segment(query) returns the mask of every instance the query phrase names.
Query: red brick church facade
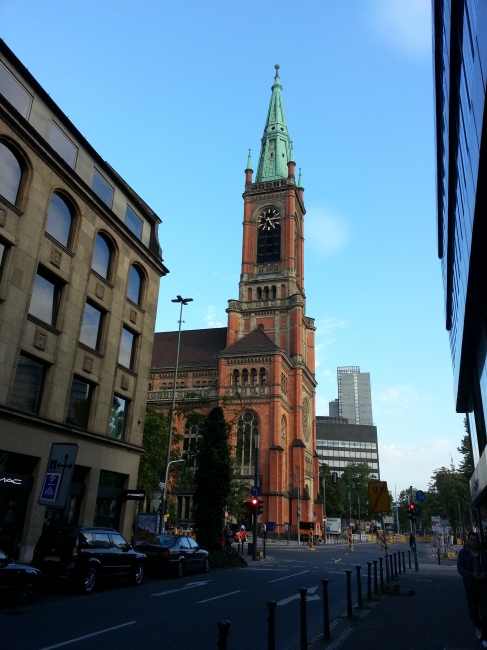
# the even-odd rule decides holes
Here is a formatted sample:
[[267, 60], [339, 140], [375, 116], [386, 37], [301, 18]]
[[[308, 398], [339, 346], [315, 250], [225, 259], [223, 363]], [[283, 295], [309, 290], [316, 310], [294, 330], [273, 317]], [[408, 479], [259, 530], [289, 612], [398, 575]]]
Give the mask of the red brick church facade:
[[[191, 393], [209, 397], [215, 404], [238, 393], [245, 407], [235, 420], [235, 407], [228, 406], [228, 420], [234, 420], [231, 435], [239, 474], [249, 487], [254, 483], [254, 436], [259, 433], [259, 472], [263, 503], [262, 522], [275, 522], [277, 532], [296, 531], [299, 492], [302, 521], [322, 521], [322, 502], [319, 495], [318, 458], [316, 453], [314, 320], [307, 316], [304, 283], [304, 193], [300, 179], [296, 183], [292, 144], [289, 138], [282, 101], [281, 86], [277, 67], [255, 181], [249, 155], [245, 177], [242, 258], [238, 299], [228, 301], [228, 327], [182, 331], [176, 393], [176, 401], [191, 399]], [[177, 332], [155, 333], [149, 402], [169, 409], [173, 385]], [[189, 449], [198, 429], [181, 422], [179, 428], [184, 435], [182, 451]], [[190, 496], [179, 493], [179, 515], [184, 520], [189, 514]]]

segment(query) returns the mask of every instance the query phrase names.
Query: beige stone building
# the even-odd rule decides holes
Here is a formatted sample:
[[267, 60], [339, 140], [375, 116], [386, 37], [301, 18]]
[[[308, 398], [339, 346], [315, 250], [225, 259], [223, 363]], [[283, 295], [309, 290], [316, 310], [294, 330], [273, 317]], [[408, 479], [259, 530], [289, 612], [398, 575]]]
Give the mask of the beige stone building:
[[[126, 499], [126, 491], [136, 486], [141, 447], [160, 277], [166, 274], [157, 237], [159, 218], [97, 153], [10, 50], [0, 40], [0, 549], [28, 561], [44, 524], [57, 518], [70, 524], [111, 525], [129, 536], [135, 503]], [[52, 443], [77, 443], [79, 447], [65, 510], [38, 505]]]

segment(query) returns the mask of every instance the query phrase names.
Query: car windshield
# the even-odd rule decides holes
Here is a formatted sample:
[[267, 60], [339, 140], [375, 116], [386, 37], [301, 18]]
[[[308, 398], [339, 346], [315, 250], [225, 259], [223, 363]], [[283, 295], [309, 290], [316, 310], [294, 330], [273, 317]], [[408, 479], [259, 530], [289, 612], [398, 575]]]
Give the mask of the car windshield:
[[164, 535], [157, 535], [149, 539], [146, 543], [148, 544], [160, 546], [165, 547], [170, 547], [174, 545], [179, 537], [174, 536]]

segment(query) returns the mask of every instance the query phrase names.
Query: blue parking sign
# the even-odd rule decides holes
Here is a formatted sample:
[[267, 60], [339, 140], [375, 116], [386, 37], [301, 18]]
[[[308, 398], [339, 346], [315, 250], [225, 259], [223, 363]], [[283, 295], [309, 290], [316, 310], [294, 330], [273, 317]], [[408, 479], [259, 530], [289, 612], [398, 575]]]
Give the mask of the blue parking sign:
[[45, 478], [43, 486], [41, 492], [41, 499], [54, 502], [56, 500], [57, 494], [59, 488], [59, 484], [61, 476], [57, 473], [47, 472]]

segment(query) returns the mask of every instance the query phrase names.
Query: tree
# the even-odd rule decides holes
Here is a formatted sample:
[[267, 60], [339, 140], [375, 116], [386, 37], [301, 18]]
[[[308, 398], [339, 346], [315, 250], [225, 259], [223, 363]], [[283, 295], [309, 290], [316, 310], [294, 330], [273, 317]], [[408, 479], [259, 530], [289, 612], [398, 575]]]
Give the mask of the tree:
[[458, 466], [458, 470], [465, 478], [468, 483], [475, 469], [472, 451], [468, 420], [466, 416], [464, 420], [464, 425], [466, 432], [461, 441], [460, 447], [456, 448], [463, 458]]
[[223, 527], [223, 507], [227, 505], [231, 494], [232, 482], [232, 474], [231, 451], [228, 440], [230, 427], [226, 422], [222, 408], [216, 407], [211, 410], [203, 424], [197, 452], [197, 469], [195, 475], [195, 488], [193, 500], [193, 509], [198, 543], [209, 552], [215, 552], [221, 549], [221, 543]]
[[360, 520], [370, 517], [370, 508], [368, 490], [368, 483], [372, 480], [370, 467], [367, 462], [361, 463], [349, 462], [346, 467], [340, 479], [344, 496], [344, 509], [347, 514], [350, 510], [349, 505], [349, 494], [352, 517], [358, 518], [359, 514], [359, 501], [360, 503]]
[[[332, 479], [329, 467], [326, 463], [321, 464], [319, 469], [320, 477], [324, 477], [325, 481], [325, 496], [326, 516], [334, 518], [336, 517], [340, 518], [342, 515], [344, 507], [344, 495], [341, 482], [339, 481], [335, 484], [332, 483]], [[322, 484], [320, 483], [320, 489]]]
[[430, 503], [428, 504], [430, 508], [436, 508], [436, 515], [445, 510], [448, 514], [449, 523], [454, 530], [463, 521], [458, 521], [458, 507], [460, 506], [462, 516], [462, 520], [464, 520], [463, 512], [464, 508], [470, 501], [469, 487], [464, 475], [459, 472], [451, 459], [450, 467], [440, 467], [434, 471], [429, 486]]

